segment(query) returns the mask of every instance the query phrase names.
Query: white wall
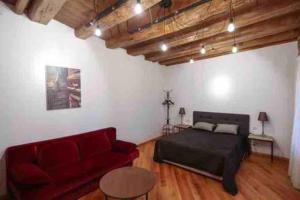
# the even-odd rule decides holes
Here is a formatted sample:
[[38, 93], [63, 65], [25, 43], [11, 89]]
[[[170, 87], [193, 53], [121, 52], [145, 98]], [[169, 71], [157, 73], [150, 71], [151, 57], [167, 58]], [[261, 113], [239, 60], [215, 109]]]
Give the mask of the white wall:
[[[162, 71], [160, 66], [149, 62], [145, 62], [143, 58], [128, 56], [124, 50], [108, 50], [103, 42], [96, 38], [85, 40], [77, 39], [74, 35], [73, 30], [60, 23], [53, 21], [47, 26], [32, 22], [25, 17], [16, 15], [0, 2], [0, 91], [1, 95], [0, 102], [0, 155], [1, 159], [0, 182], [0, 194], [4, 193], [4, 167], [3, 153], [8, 146], [59, 137], [112, 126], [117, 127], [119, 138], [138, 143], [145, 141], [158, 135], [163, 122], [163, 109], [161, 105], [162, 97]], [[46, 111], [45, 72], [45, 65], [72, 67], [81, 69], [82, 93], [82, 108], [51, 111]]]
[[290, 161], [289, 170], [289, 175], [291, 178], [292, 183], [295, 188], [300, 189], [300, 138], [300, 56], [298, 56], [298, 65], [296, 73], [297, 74], [296, 83], [296, 88], [295, 95], [296, 93], [295, 100], [295, 109], [294, 122], [292, 138]]
[[[185, 118], [188, 123], [192, 123], [192, 111], [196, 110], [217, 112], [250, 114], [251, 118], [251, 131], [257, 133], [261, 133], [261, 124], [257, 120], [259, 111], [267, 111], [271, 122], [266, 123], [265, 132], [270, 135], [274, 136], [276, 141], [275, 150], [275, 154], [280, 156], [289, 157], [293, 118], [294, 92], [295, 73], [297, 48], [295, 43], [287, 44], [260, 49], [206, 60], [189, 64], [185, 64], [165, 69], [165, 88], [169, 89], [173, 89], [172, 95], [175, 101], [175, 105], [172, 109], [173, 123], [179, 122], [178, 107], [185, 107], [187, 112]], [[263, 148], [261, 144], [257, 144], [255, 150], [262, 152], [269, 153], [269, 147]]]

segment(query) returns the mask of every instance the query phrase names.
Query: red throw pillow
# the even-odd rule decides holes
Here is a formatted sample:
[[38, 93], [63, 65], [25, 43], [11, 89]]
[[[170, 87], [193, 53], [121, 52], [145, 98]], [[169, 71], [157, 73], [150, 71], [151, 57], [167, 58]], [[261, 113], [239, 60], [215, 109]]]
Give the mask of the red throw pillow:
[[111, 151], [111, 144], [109, 139], [106, 134], [107, 133], [100, 133], [98, 134], [92, 134], [90, 135], [88, 134], [78, 142], [80, 151], [83, 158], [86, 158], [92, 156], [96, 154], [104, 153], [110, 151]]
[[35, 186], [45, 184], [50, 183], [52, 180], [49, 175], [37, 166], [33, 164], [29, 163], [22, 163], [24, 164], [20, 164], [16, 165], [13, 167], [11, 172], [13, 180], [17, 183], [23, 185]]

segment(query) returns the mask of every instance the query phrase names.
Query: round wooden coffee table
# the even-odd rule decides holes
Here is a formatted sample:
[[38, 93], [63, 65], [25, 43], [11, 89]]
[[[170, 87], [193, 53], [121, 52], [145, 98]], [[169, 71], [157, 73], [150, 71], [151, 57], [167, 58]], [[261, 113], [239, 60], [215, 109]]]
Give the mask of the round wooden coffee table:
[[146, 195], [146, 199], [148, 199], [148, 193], [151, 191], [155, 184], [155, 177], [154, 173], [144, 169], [135, 167], [124, 167], [112, 171], [103, 176], [99, 183], [101, 191], [104, 193], [106, 200], [108, 199], [108, 197], [119, 199], [134, 199]]

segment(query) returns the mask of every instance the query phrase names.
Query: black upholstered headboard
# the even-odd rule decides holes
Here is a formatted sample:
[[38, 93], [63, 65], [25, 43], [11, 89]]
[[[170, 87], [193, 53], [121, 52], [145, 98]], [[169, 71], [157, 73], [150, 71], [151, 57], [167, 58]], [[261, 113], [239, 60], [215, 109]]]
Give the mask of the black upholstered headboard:
[[249, 124], [250, 119], [249, 115], [243, 114], [234, 114], [222, 113], [204, 112], [198, 111], [194, 111], [193, 114], [193, 124], [200, 121], [203, 122], [208, 122], [217, 124], [218, 123], [226, 123], [235, 124], [239, 125], [239, 134], [247, 136], [249, 135]]

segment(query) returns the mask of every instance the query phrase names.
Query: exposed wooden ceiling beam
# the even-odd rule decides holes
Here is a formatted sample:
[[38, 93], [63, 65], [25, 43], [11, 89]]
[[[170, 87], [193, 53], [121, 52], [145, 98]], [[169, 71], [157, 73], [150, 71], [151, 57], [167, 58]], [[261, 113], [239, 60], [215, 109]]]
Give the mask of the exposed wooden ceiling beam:
[[14, 10], [17, 14], [23, 14], [28, 5], [30, 1], [31, 0], [17, 0], [15, 5]]
[[[272, 3], [268, 4], [268, 0], [260, 0], [260, 2], [264, 2], [266, 3], [261, 3], [247, 12], [239, 15], [235, 17], [235, 23], [238, 28], [241, 28], [252, 24], [261, 22], [270, 19], [298, 11], [300, 10], [300, 1], [296, 0], [276, 1]], [[185, 34], [180, 35], [175, 37], [164, 40], [164, 41], [170, 48], [175, 47], [193, 42], [217, 35], [218, 34], [227, 32], [226, 27], [228, 23], [228, 19], [224, 19], [226, 20], [221, 21], [202, 28], [202, 30], [198, 30]], [[146, 54], [152, 52], [160, 52], [159, 44], [155, 43], [147, 44], [137, 48], [130, 48], [126, 51], [131, 55], [137, 55]]]
[[[298, 30], [294, 30], [275, 35], [269, 36], [254, 40], [246, 42], [239, 44], [239, 52], [251, 50], [268, 46], [284, 43], [293, 41], [297, 40]], [[222, 47], [213, 51], [211, 51], [204, 56], [201, 55], [197, 55], [193, 57], [187, 57], [168, 60], [163, 62], [160, 62], [160, 64], [169, 66], [172, 65], [180, 64], [190, 62], [188, 61], [192, 58], [196, 61], [197, 60], [201, 60], [215, 57], [223, 55], [232, 54], [231, 50], [232, 46], [233, 45], [230, 46]]]
[[[169, 16], [183, 9], [185, 9], [190, 6], [194, 5], [197, 3], [203, 3], [206, 1], [211, 1], [209, 0], [173, 0], [171, 6], [167, 9], [164, 11], [159, 3], [153, 6], [141, 15], [138, 15], [131, 18], [125, 22], [122, 23], [117, 26], [124, 26], [127, 28], [123, 30], [122, 30], [115, 35], [110, 35], [110, 37], [106, 38], [106, 40], [110, 38], [111, 38], [124, 34], [124, 32], [128, 32], [130, 33], [137, 32], [139, 27], [143, 29], [149, 25], [157, 20], [162, 20], [164, 16]], [[109, 31], [113, 31], [110, 29], [106, 30]], [[119, 28], [115, 26], [115, 28], [113, 29]], [[106, 34], [105, 31], [104, 34]]]
[[[97, 21], [95, 25], [93, 26], [89, 26], [83, 25], [75, 30], [75, 35], [80, 38], [82, 39], [86, 39], [93, 35], [94, 31], [97, 26], [103, 31], [104, 31], [121, 23], [135, 16], [134, 7], [137, 1], [135, 0], [128, 0], [127, 2], [122, 5], [122, 6], [106, 16]], [[160, 2], [162, 0], [144, 0], [140, 2], [145, 10]]]
[[[264, 37], [277, 34], [291, 30], [293, 30], [300, 27], [300, 13], [296, 15], [295, 14], [291, 15], [286, 15], [280, 18], [278, 18], [251, 25], [247, 27], [239, 29], [236, 34], [236, 38], [235, 40], [237, 44], [243, 42], [253, 40]], [[157, 53], [146, 55], [146, 59], [154, 62], [172, 59], [179, 57], [187, 56], [199, 53], [202, 46], [204, 44], [207, 51], [213, 48], [218, 48], [223, 46], [227, 46], [234, 43], [234, 35], [230, 33], [225, 33], [210, 38], [198, 41], [194, 43], [190, 43], [190, 45], [185, 45], [181, 48], [175, 48], [171, 49], [167, 52], [163, 53]]]
[[[229, 10], [230, 0], [213, 0], [213, 1], [201, 5], [191, 9], [178, 15], [174, 18], [177, 20], [171, 19], [173, 18], [168, 19], [161, 23], [154, 24], [150, 28], [146, 29], [141, 32], [137, 32], [133, 34], [125, 34], [119, 37], [113, 38], [106, 41], [106, 47], [111, 48], [126, 47], [152, 39], [176, 33], [181, 31], [184, 29], [190, 28], [199, 24], [205, 20], [213, 16], [220, 14], [228, 13]], [[248, 7], [255, 4], [257, 0], [233, 0], [233, 7], [236, 9], [243, 7]], [[177, 25], [180, 24], [180, 26]]]
[[59, 11], [67, 0], [35, 0], [31, 6], [28, 13], [29, 17], [32, 21], [39, 22], [39, 23], [47, 25], [55, 16]]

